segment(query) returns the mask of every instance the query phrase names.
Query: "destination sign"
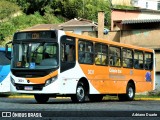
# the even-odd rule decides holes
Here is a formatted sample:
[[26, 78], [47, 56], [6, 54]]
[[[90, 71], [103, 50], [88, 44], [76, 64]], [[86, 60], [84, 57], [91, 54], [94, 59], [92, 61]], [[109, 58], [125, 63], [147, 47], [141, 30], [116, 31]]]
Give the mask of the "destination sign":
[[25, 32], [21, 32], [15, 33], [14, 38], [14, 40], [19, 40], [34, 39], [56, 39], [56, 32], [54, 31], [32, 31], [28, 32], [29, 31]]

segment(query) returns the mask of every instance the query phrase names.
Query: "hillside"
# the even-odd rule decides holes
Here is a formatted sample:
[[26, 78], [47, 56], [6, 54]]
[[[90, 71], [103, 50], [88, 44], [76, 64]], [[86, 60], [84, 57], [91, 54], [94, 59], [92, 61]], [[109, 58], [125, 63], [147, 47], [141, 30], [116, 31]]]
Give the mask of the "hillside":
[[[37, 24], [43, 24], [52, 23], [54, 24], [64, 22], [63, 19], [57, 16], [52, 15], [51, 10], [48, 6], [48, 9], [46, 6], [46, 11], [44, 15], [42, 15], [38, 12], [35, 12], [32, 14], [27, 15], [19, 6], [13, 3], [11, 3], [5, 0], [1, 0], [3, 1], [0, 1], [0, 6], [4, 6], [0, 8], [0, 13], [4, 13], [2, 14], [0, 14], [0, 46], [4, 46], [6, 42], [11, 41], [9, 40], [13, 40], [12, 39], [14, 32], [30, 27]], [[11, 9], [8, 9], [9, 8]]]
[[[14, 33], [15, 32], [32, 26], [38, 24], [55, 24], [64, 22], [64, 21], [79, 17], [97, 22], [98, 12], [99, 11], [105, 11], [105, 22], [108, 27], [110, 26], [110, 18], [111, 6], [109, 1], [107, 0], [56, 0], [36, 0], [32, 1], [26, 0], [1, 0], [0, 3], [0, 14], [0, 45], [3, 46], [7, 41], [11, 40]], [[13, 16], [18, 12], [22, 13], [17, 16]], [[123, 6], [124, 9], [127, 6]]]

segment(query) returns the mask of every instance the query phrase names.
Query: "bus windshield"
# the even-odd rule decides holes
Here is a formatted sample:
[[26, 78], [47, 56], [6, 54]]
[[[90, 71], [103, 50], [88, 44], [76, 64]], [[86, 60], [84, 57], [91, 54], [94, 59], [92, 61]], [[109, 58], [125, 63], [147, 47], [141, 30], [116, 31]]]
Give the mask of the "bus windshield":
[[13, 48], [14, 51], [13, 54], [14, 59], [13, 60], [12, 68], [32, 69], [47, 69], [54, 68], [58, 66], [58, 45], [57, 43], [45, 42], [34, 43], [30, 42], [21, 42], [19, 43], [14, 43]]

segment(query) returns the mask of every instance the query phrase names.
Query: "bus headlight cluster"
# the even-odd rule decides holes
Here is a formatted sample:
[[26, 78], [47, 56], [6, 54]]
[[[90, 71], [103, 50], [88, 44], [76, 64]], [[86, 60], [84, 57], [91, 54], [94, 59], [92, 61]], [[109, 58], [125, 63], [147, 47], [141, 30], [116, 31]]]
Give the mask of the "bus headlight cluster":
[[57, 76], [54, 77], [47, 80], [46, 81], [45, 86], [46, 86], [54, 82], [55, 80], [56, 82]]
[[11, 82], [15, 87], [15, 80], [11, 77], [10, 78]]

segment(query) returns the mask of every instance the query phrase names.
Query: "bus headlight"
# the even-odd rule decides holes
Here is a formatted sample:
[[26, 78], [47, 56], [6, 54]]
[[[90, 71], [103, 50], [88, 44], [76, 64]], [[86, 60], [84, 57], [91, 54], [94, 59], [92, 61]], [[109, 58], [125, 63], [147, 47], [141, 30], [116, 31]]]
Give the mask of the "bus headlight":
[[15, 80], [11, 77], [10, 78], [11, 82], [15, 87]]
[[54, 77], [47, 80], [46, 81], [45, 86], [46, 86], [54, 82], [55, 80], [56, 82], [57, 76]]

